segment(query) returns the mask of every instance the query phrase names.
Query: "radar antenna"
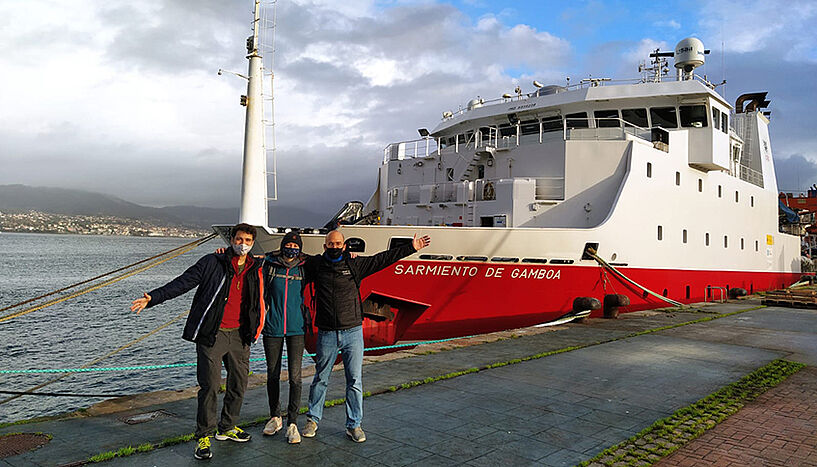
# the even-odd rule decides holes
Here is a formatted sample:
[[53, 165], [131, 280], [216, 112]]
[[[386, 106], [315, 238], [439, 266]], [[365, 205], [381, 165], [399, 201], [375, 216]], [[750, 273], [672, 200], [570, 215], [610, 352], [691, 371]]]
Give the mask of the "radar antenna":
[[667, 57], [674, 57], [674, 52], [662, 52], [657, 48], [650, 54], [651, 60], [649, 64], [645, 62], [640, 63], [638, 70], [642, 75], [641, 81], [645, 83], [650, 82], [660, 83], [663, 77], [669, 73], [669, 69]]

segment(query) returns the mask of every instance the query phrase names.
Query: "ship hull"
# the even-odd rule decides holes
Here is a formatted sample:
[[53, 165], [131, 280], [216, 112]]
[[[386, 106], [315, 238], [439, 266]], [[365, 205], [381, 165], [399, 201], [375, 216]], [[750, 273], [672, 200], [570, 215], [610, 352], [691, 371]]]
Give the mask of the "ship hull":
[[[619, 313], [671, 306], [667, 302], [647, 294], [581, 254], [586, 243], [592, 240], [600, 241], [599, 256], [616, 249], [620, 258], [634, 258], [644, 252], [635, 241], [615, 242], [601, 231], [554, 229], [508, 229], [501, 232], [504, 241], [493, 243], [498, 233], [496, 229], [388, 226], [344, 226], [342, 230], [347, 238], [360, 238], [366, 242], [365, 256], [388, 248], [392, 239], [428, 234], [432, 239], [432, 261], [418, 252], [361, 281], [361, 297], [364, 302], [364, 340], [367, 348], [392, 345], [398, 342], [441, 339], [494, 332], [551, 322], [573, 311], [573, 301], [579, 297], [593, 297], [602, 302], [607, 294], [626, 294], [631, 304], [620, 308]], [[687, 254], [687, 264], [669, 254], [653, 258], [653, 262], [678, 263], [677, 267], [648, 267], [620, 264], [615, 268], [628, 278], [655, 293], [684, 304], [724, 299], [730, 289], [743, 288], [749, 293], [785, 287], [797, 281], [801, 273], [788, 261], [792, 238], [781, 236], [768, 252], [748, 252], [754, 259], [744, 270], [692, 267], [688, 264], [696, 255]], [[272, 251], [279, 247], [283, 229], [260, 229], [256, 253]], [[304, 251], [310, 255], [322, 252], [323, 233], [303, 233]], [[458, 253], [489, 258], [518, 256], [515, 262], [465, 261]], [[735, 264], [748, 253], [737, 247], [732, 255], [715, 258], [722, 264]], [[534, 250], [547, 259], [544, 264], [529, 263], [523, 252]], [[590, 316], [601, 317], [603, 310], [597, 309]], [[226, 236], [227, 226], [216, 229]], [[534, 245], [551, 245], [547, 248], [535, 248]], [[306, 299], [308, 305], [311, 293], [307, 290]], [[554, 264], [557, 260], [571, 264]]]

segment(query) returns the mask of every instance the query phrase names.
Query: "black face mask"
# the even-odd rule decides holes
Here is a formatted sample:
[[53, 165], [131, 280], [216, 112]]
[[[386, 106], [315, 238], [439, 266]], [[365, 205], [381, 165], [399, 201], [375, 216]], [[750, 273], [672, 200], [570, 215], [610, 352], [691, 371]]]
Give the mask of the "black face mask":
[[340, 258], [343, 252], [343, 248], [325, 248], [325, 253], [329, 259], [336, 260]]

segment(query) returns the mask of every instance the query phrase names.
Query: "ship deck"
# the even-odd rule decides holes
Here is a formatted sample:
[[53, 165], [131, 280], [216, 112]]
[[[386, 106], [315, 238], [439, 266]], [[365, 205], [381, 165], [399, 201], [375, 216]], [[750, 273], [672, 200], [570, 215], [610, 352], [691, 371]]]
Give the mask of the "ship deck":
[[[269, 414], [264, 387], [248, 389], [241, 415], [254, 439], [243, 444], [214, 441], [212, 465], [231, 465], [252, 461], [268, 465], [283, 461], [290, 465], [492, 465], [572, 465], [604, 455], [595, 461], [611, 462], [620, 454], [623, 460], [664, 462], [672, 465], [798, 463], [817, 465], [817, 311], [763, 306], [757, 298], [693, 307], [698, 312], [652, 311], [628, 313], [615, 320], [593, 319], [543, 330], [506, 332], [469, 345], [457, 341], [395, 354], [364, 366], [364, 389], [372, 393], [364, 402], [367, 442], [357, 445], [344, 437], [345, 408], [340, 404], [326, 409], [317, 436], [296, 446], [287, 445], [284, 436], [262, 437], [263, 423], [252, 422]], [[106, 415], [45, 421], [0, 427], [0, 433], [41, 432], [54, 437], [44, 447], [0, 460], [0, 466], [81, 464], [99, 453], [154, 443], [191, 432], [195, 423], [195, 399], [184, 399]], [[606, 450], [633, 437], [661, 420], [780, 358], [808, 365], [713, 426], [700, 437], [690, 442], [681, 435], [667, 439], [633, 438], [629, 443], [641, 450], [638, 455]], [[109, 460], [114, 465], [194, 465], [192, 442], [185, 442]], [[343, 397], [343, 373], [332, 375], [327, 400]], [[165, 413], [147, 422], [129, 425], [123, 419], [159, 409]], [[679, 449], [668, 456], [650, 454], [658, 444]], [[698, 426], [694, 416], [681, 428]], [[304, 378], [304, 402], [310, 378]], [[411, 385], [440, 376], [440, 380]]]

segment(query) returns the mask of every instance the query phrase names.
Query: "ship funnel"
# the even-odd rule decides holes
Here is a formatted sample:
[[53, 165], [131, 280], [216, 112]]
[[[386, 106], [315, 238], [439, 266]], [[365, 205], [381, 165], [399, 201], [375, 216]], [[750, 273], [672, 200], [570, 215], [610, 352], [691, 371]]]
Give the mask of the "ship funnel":
[[705, 57], [706, 51], [702, 42], [698, 38], [691, 37], [681, 40], [675, 47], [674, 57], [675, 59], [675, 66], [679, 72], [679, 76], [683, 71], [683, 79], [691, 79], [692, 73], [695, 68], [701, 66], [705, 63]]

